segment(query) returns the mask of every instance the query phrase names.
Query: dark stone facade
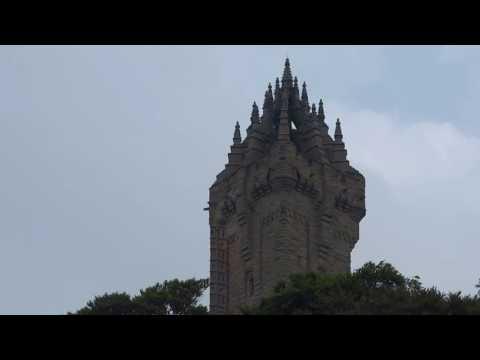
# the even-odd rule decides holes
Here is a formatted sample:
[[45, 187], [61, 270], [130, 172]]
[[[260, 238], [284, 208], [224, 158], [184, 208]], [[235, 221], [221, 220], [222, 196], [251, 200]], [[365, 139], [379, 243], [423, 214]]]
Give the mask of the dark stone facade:
[[261, 298], [267, 295], [279, 281], [296, 272], [350, 272], [350, 253], [359, 238], [359, 223], [365, 215], [365, 178], [349, 164], [339, 120], [337, 120], [333, 139], [328, 133], [322, 100], [317, 110], [314, 103], [310, 107], [305, 82], [300, 93], [297, 79], [292, 77], [289, 62], [287, 58], [281, 83], [277, 77], [275, 89], [269, 84], [265, 97], [262, 117], [255, 102], [246, 137], [242, 142], [238, 121], [235, 127], [233, 142], [227, 164], [210, 189], [209, 209], [211, 262], [210, 267], [210, 310], [212, 314], [238, 313], [239, 306], [258, 304]]

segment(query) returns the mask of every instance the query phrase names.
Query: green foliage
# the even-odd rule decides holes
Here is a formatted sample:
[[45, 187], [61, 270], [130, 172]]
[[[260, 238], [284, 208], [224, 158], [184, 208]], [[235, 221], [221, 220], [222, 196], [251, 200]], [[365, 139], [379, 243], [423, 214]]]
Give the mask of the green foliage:
[[137, 305], [137, 312], [144, 314], [166, 315], [170, 314], [180, 315], [201, 314], [207, 312], [207, 308], [203, 306], [198, 305], [198, 300], [208, 286], [208, 281], [204, 279], [200, 280], [191, 279], [183, 281], [176, 279], [170, 281], [166, 281], [162, 284], [158, 284], [140, 291], [140, 295], [134, 297], [132, 301]]
[[207, 307], [198, 304], [198, 300], [209, 286], [207, 279], [190, 279], [182, 281], [175, 278], [174, 280], [166, 281], [162, 284], [158, 283], [151, 287], [140, 290], [140, 294], [133, 297], [125, 293], [119, 293], [105, 294], [102, 296], [96, 296], [93, 301], [88, 301], [85, 307], [75, 313], [79, 315], [198, 315], [207, 313]]
[[122, 315], [130, 313], [132, 310], [132, 302], [130, 296], [126, 293], [116, 293], [108, 294], [107, 293], [102, 296], [97, 296], [92, 300], [87, 302], [86, 306], [76, 313], [80, 315], [93, 314], [115, 315], [114, 314]]
[[480, 296], [462, 296], [460, 292], [444, 294], [435, 288], [424, 288], [418, 276], [411, 278], [405, 277], [390, 264], [383, 261], [377, 264], [369, 262], [351, 274], [321, 274], [313, 273], [292, 275], [287, 282], [283, 282], [278, 285], [271, 296], [263, 300], [259, 307], [242, 308], [243, 314], [411, 314], [480, 314]]
[[[276, 286], [271, 296], [264, 299], [258, 307], [244, 307], [241, 311], [245, 314], [370, 314], [480, 314], [480, 283], [476, 284], [479, 294], [472, 296], [464, 296], [459, 292], [445, 294], [434, 287], [424, 288], [418, 276], [411, 278], [405, 277], [390, 264], [383, 261], [377, 264], [369, 262], [351, 274], [321, 274], [317, 273], [297, 274], [290, 276], [289, 280], [281, 282]], [[80, 315], [188, 315], [207, 314], [207, 307], [198, 304], [198, 300], [209, 286], [207, 279], [190, 279], [182, 281], [174, 279], [140, 290], [139, 294], [132, 297], [126, 293], [114, 293], [97, 296], [76, 313]]]

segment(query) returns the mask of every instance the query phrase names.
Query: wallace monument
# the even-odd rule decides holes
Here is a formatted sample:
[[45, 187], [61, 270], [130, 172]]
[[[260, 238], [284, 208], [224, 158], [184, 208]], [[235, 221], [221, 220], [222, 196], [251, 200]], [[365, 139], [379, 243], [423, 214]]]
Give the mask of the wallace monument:
[[238, 121], [235, 126], [233, 140], [225, 169], [219, 173], [209, 191], [210, 254], [210, 313], [215, 314], [236, 314], [242, 305], [257, 305], [263, 297], [268, 295], [280, 280], [286, 280], [292, 273], [321, 272], [337, 273], [350, 271], [351, 252], [359, 238], [359, 223], [365, 215], [365, 179], [348, 161], [340, 123], [337, 118], [333, 138], [329, 134], [329, 128], [325, 121], [323, 102], [319, 101], [318, 110], [313, 102], [310, 106], [305, 82], [300, 92], [297, 78], [292, 77], [289, 60], [287, 58], [281, 81], [277, 78], [274, 90], [269, 83], [265, 96], [262, 115], [254, 102], [249, 126], [243, 141]]

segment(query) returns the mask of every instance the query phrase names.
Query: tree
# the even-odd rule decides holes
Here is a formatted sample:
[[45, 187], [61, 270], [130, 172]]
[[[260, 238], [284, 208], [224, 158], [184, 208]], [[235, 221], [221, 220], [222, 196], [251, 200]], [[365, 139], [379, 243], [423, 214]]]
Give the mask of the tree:
[[82, 315], [92, 314], [113, 315], [117, 314], [122, 315], [128, 314], [132, 312], [132, 301], [130, 297], [127, 293], [116, 293], [108, 294], [106, 293], [102, 296], [97, 296], [92, 300], [87, 302], [86, 306], [78, 311], [77, 314]]
[[140, 290], [140, 294], [132, 297], [126, 293], [119, 293], [105, 294], [101, 296], [97, 296], [92, 300], [87, 302], [86, 306], [75, 313], [79, 315], [190, 315], [207, 314], [207, 307], [197, 304], [200, 298], [209, 285], [207, 279], [203, 279], [197, 280], [193, 278], [184, 281], [176, 279], [168, 281], [164, 281], [163, 284], [158, 283], [151, 287]]
[[405, 277], [390, 264], [382, 261], [378, 264], [369, 262], [351, 274], [323, 274], [313, 273], [292, 275], [289, 280], [278, 284], [272, 295], [264, 299], [259, 306], [243, 309], [244, 314], [480, 314], [480, 296], [462, 296], [460, 292], [445, 294], [434, 288], [424, 288], [418, 276], [411, 278]]
[[191, 279], [184, 281], [175, 279], [170, 281], [166, 281], [162, 284], [157, 284], [144, 290], [140, 290], [140, 295], [133, 298], [133, 302], [137, 307], [137, 311], [143, 314], [168, 315], [184, 315], [203, 314], [207, 313], [207, 308], [198, 304], [199, 299], [208, 286], [208, 280], [204, 279], [199, 280]]

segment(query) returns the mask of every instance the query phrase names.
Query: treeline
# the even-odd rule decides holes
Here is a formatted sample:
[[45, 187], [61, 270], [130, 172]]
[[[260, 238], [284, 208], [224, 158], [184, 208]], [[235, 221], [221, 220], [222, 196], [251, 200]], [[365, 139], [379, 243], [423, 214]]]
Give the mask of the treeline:
[[[480, 314], [480, 296], [463, 295], [459, 292], [444, 293], [434, 287], [428, 288], [423, 287], [419, 277], [408, 278], [396, 270], [391, 264], [383, 262], [376, 264], [369, 262], [351, 274], [321, 274], [313, 273], [292, 275], [288, 281], [279, 284], [276, 288], [273, 295], [263, 300], [257, 308], [244, 309], [244, 313], [253, 314], [303, 314], [354, 315], [427, 315]], [[480, 284], [475, 286], [480, 289]]]
[[202, 279], [199, 280], [191, 279], [183, 281], [176, 279], [169, 281], [164, 281], [163, 284], [158, 283], [151, 287], [146, 288], [140, 291], [138, 295], [132, 297], [128, 294], [124, 292], [120, 293], [117, 292], [100, 296], [96, 296], [93, 300], [87, 302], [86, 306], [77, 311], [75, 314], [80, 315], [194, 315], [207, 314], [208, 310], [207, 307], [198, 304], [200, 298], [204, 292], [208, 287], [208, 279]]
[[[385, 262], [378, 263], [368, 262], [353, 273], [343, 274], [321, 274], [317, 273], [297, 274], [290, 276], [289, 280], [278, 284], [271, 296], [264, 299], [258, 307], [244, 307], [241, 313], [249, 315], [264, 315], [277, 314], [282, 315], [349, 314], [369, 315], [406, 314], [435, 314], [439, 315], [480, 314], [480, 295], [463, 295], [459, 292], [444, 293], [434, 287], [425, 288], [418, 277], [409, 278], [403, 275], [390, 264]], [[132, 297], [126, 293], [114, 293], [96, 297], [75, 313], [81, 315], [205, 315], [209, 312], [206, 307], [197, 303], [208, 286], [208, 279], [191, 279], [182, 281], [175, 279], [141, 290], [138, 295]], [[480, 282], [475, 286], [480, 290]]]

